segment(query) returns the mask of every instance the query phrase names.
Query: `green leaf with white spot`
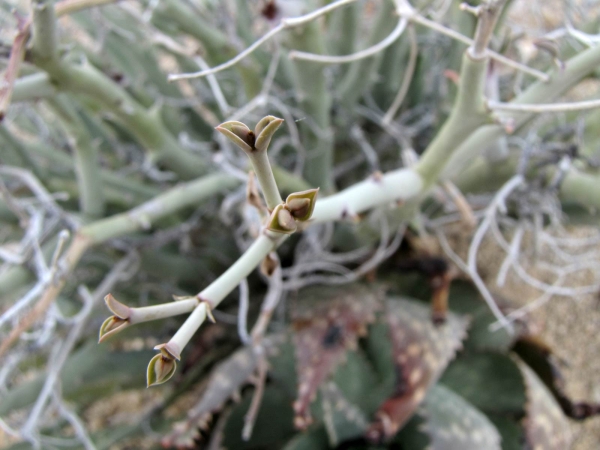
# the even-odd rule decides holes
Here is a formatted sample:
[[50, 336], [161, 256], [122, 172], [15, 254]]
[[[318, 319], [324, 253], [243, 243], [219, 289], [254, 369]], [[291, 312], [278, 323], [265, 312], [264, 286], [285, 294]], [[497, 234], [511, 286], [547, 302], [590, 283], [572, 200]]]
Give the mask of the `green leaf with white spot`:
[[432, 450], [501, 450], [501, 440], [500, 435], [491, 421], [480, 411], [461, 397], [442, 385], [436, 385], [430, 390], [423, 403], [423, 416], [427, 418], [423, 428], [430, 438], [430, 444], [428, 448]]

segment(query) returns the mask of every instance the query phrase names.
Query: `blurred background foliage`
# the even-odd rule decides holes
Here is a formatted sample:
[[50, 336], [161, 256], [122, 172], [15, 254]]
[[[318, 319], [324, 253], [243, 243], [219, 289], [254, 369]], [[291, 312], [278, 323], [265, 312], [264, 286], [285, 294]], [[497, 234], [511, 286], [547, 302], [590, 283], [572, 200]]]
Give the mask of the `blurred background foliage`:
[[[466, 256], [473, 230], [448, 192], [438, 189], [422, 202], [394, 210], [378, 209], [352, 222], [319, 225], [291, 238], [281, 248], [280, 304], [264, 342], [265, 360], [239, 342], [237, 291], [214, 313], [217, 321], [198, 332], [169, 384], [146, 390], [144, 368], [154, 353], [148, 350], [172, 335], [183, 321], [178, 318], [140, 324], [97, 346], [97, 329], [108, 314], [101, 300], [109, 291], [131, 306], [167, 302], [172, 295], [194, 295], [231, 265], [252, 240], [260, 225], [255, 209], [246, 203], [247, 159], [212, 129], [224, 120], [243, 120], [252, 125], [269, 113], [287, 120], [268, 151], [281, 192], [288, 193], [318, 186], [325, 196], [379, 173], [410, 165], [429, 145], [451, 113], [465, 44], [418, 22], [409, 26], [399, 39], [374, 56], [347, 64], [326, 65], [287, 57], [292, 50], [344, 56], [383, 41], [398, 23], [392, 1], [358, 1], [306, 25], [283, 33], [228, 70], [203, 78], [168, 83], [167, 74], [201, 70], [226, 62], [274, 27], [283, 18], [310, 12], [328, 2], [299, 1], [121, 0], [60, 16], [57, 27], [59, 66], [27, 49], [0, 130], [0, 240], [0, 338], [4, 342], [34, 308], [41, 293], [49, 289], [56, 273], [64, 277], [65, 287], [3, 356], [0, 366], [0, 445], [4, 448], [87, 448], [108, 449], [176, 447], [219, 449], [567, 449], [572, 443], [574, 430], [568, 418], [584, 419], [600, 412], [598, 394], [578, 403], [567, 394], [556, 350], [540, 336], [540, 323], [525, 314], [514, 315], [515, 334], [493, 328], [497, 321], [452, 256]], [[569, 298], [598, 290], [597, 185], [599, 112], [544, 114], [490, 145], [484, 166], [473, 166], [453, 179], [479, 220], [499, 189], [526, 159], [529, 184], [510, 198], [498, 228], [510, 246], [516, 233], [524, 235], [522, 256], [529, 274], [547, 285], [563, 287]], [[541, 72], [561, 69], [561, 63], [598, 45], [598, 2], [583, 1], [527, 2], [512, 0], [507, 6], [490, 47]], [[422, 17], [471, 37], [477, 18], [459, 9], [459, 1], [412, 1]], [[16, 32], [31, 14], [28, 2], [0, 1], [0, 68], [8, 73]], [[534, 84], [535, 78], [493, 62], [489, 69], [487, 97], [507, 102]], [[54, 258], [62, 229], [86, 230], [94, 244], [66, 271]], [[581, 170], [592, 189], [562, 194], [554, 179], [562, 160]], [[537, 297], [509, 276], [508, 288], [495, 298], [506, 315]], [[248, 278], [250, 297], [249, 324], [258, 318], [261, 301], [274, 282], [257, 273]], [[596, 98], [598, 68], [587, 71], [585, 80], [563, 93], [569, 101]], [[482, 250], [481, 275], [490, 287], [501, 269], [497, 248]], [[207, 178], [182, 202], [175, 186], [200, 177]], [[593, 224], [582, 235], [562, 234], [565, 217], [573, 224]], [[134, 208], [157, 197], [167, 212], [149, 213]], [[557, 274], [538, 262], [565, 266], [579, 260], [590, 264]], [[442, 232], [454, 250], [430, 242]], [[406, 95], [397, 110], [390, 109], [403, 89]], [[600, 434], [582, 440], [597, 448]], [[441, 316], [432, 320], [430, 302]], [[251, 438], [242, 439], [251, 423]]]

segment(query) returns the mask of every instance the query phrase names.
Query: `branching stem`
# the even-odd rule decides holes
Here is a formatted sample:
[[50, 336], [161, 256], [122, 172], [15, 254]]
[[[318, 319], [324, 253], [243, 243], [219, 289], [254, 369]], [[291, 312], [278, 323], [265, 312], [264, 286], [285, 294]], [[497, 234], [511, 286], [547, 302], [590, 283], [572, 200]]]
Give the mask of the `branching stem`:
[[290, 59], [302, 60], [328, 64], [337, 64], [354, 62], [374, 55], [382, 51], [396, 41], [401, 35], [406, 27], [408, 22], [406, 18], [401, 18], [396, 26], [390, 34], [383, 40], [377, 44], [361, 51], [347, 55], [341, 56], [337, 56], [323, 55], [299, 51], [292, 51], [288, 54]]
[[537, 104], [506, 103], [489, 100], [486, 102], [488, 107], [492, 110], [501, 111], [511, 111], [537, 113], [564, 112], [579, 111], [600, 108], [600, 99], [591, 100], [575, 102]]
[[220, 72], [233, 66], [251, 54], [263, 44], [284, 30], [306, 24], [323, 15], [328, 13], [333, 10], [345, 5], [357, 1], [355, 0], [339, 0], [334, 2], [305, 15], [299, 17], [293, 18], [282, 19], [280, 23], [246, 49], [228, 61], [224, 63], [207, 70], [203, 70], [198, 72], [182, 74], [173, 74], [169, 75], [169, 81], [173, 81], [182, 79], [197, 78]]

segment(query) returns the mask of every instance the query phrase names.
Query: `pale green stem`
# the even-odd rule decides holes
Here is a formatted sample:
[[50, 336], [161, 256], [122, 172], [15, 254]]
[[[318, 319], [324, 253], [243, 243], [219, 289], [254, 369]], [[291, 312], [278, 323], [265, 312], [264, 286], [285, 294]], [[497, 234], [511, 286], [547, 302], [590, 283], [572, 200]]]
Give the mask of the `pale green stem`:
[[[381, 55], [377, 55], [355, 62], [351, 65], [343, 79], [336, 86], [336, 91], [341, 103], [347, 110], [351, 111], [364, 92], [374, 81], [374, 77], [378, 70], [381, 60]], [[390, 34], [395, 25], [398, 20], [398, 16], [395, 12], [396, 8], [393, 1], [379, 2], [379, 11], [377, 16], [373, 23], [370, 34], [366, 43], [366, 47], [370, 47], [378, 43]]]
[[253, 271], [268, 254], [276, 248], [286, 239], [288, 235], [280, 235], [264, 231], [234, 264], [219, 277], [196, 296], [200, 302], [176, 333], [166, 345], [170, 346], [175, 345], [174, 349], [180, 354], [188, 342], [205, 320], [207, 316], [207, 309], [212, 310], [244, 279]]
[[559, 112], [566, 112], [579, 111], [591, 109], [596, 109], [600, 108], [600, 99], [596, 99], [594, 100], [590, 100], [575, 102], [554, 103], [536, 104], [522, 104], [506, 103], [494, 101], [488, 101], [487, 105], [490, 109], [498, 111], [516, 111], [536, 113]]
[[100, 243], [112, 238], [118, 237], [135, 231], [149, 229], [156, 220], [173, 214], [186, 207], [195, 206], [203, 200], [223, 191], [237, 186], [239, 182], [236, 178], [222, 174], [216, 174], [201, 178], [197, 180], [179, 185], [149, 201], [127, 212], [97, 221], [82, 228], [80, 234], [89, 239], [94, 243]]
[[[600, 45], [588, 49], [575, 56], [566, 62], [564, 69], [556, 69], [550, 74], [549, 81], [545, 82], [539, 81], [533, 84], [512, 102], [516, 104], [532, 104], [547, 103], [558, 97], [576, 84], [600, 65]], [[478, 130], [456, 148], [455, 152], [442, 173], [442, 179], [457, 179], [461, 171], [476, 159], [479, 154], [489, 145], [505, 134], [505, 130], [499, 125], [487, 125]], [[536, 114], [525, 112], [515, 112], [510, 115], [515, 121], [515, 127], [517, 131], [527, 124]]]
[[473, 132], [486, 123], [489, 119], [484, 103], [484, 91], [486, 72], [488, 64], [487, 59], [473, 60], [468, 51], [464, 53], [461, 68], [459, 91], [450, 115], [417, 164], [416, 169], [423, 177], [429, 186], [438, 180], [439, 175], [454, 152]]
[[56, 31], [56, 16], [54, 6], [49, 0], [34, 0], [32, 3], [33, 14], [32, 33], [32, 53], [37, 60], [49, 62], [58, 58], [58, 47]]
[[318, 223], [346, 219], [355, 219], [357, 215], [369, 210], [376, 206], [388, 204], [395, 202], [404, 202], [419, 195], [426, 186], [426, 181], [416, 170], [404, 168], [389, 172], [379, 177], [373, 177], [352, 186], [336, 194], [320, 199], [316, 203], [311, 222]]
[[12, 95], [12, 103], [30, 101], [34, 101], [56, 95], [57, 91], [56, 87], [51, 82], [48, 74], [40, 72], [35, 74], [25, 76], [16, 80], [14, 84]]
[[274, 175], [269, 162], [267, 151], [252, 151], [247, 153], [257, 177], [267, 204], [267, 208], [271, 211], [279, 204], [283, 203]]
[[200, 201], [239, 184], [238, 179], [221, 174], [217, 174], [177, 186], [152, 200], [141, 205], [128, 212], [94, 222], [81, 228], [75, 235], [63, 258], [65, 263], [62, 276], [46, 290], [32, 311], [22, 319], [20, 323], [13, 328], [9, 335], [0, 345], [0, 356], [6, 353], [23, 332], [45, 313], [55, 300], [67, 281], [67, 274], [73, 270], [85, 252], [92, 246], [137, 230], [144, 230], [150, 228], [155, 221], [172, 214], [186, 207], [197, 206]]
[[101, 103], [104, 108], [114, 114], [119, 120], [122, 126], [134, 135], [137, 140], [146, 148], [154, 162], [163, 164], [185, 178], [192, 178], [202, 174], [207, 170], [206, 163], [200, 158], [183, 149], [179, 143], [167, 129], [162, 120], [158, 109], [147, 110], [137, 102], [125, 91], [102, 73], [89, 64], [78, 66], [62, 62], [44, 67], [48, 72], [58, 88], [70, 92], [87, 96]]
[[[25, 44], [29, 38], [32, 25], [31, 19], [21, 25], [18, 33], [14, 40], [9, 59], [8, 67], [0, 84], [0, 121], [2, 120], [11, 101], [16, 78], [20, 71], [25, 52]], [[45, 54], [55, 58], [56, 54], [56, 36], [52, 29], [55, 25], [54, 23], [45, 19], [41, 19], [33, 27], [38, 29], [34, 34], [33, 52], [39, 49], [41, 58]], [[117, 0], [64, 0], [54, 4], [55, 13], [58, 17], [84, 9], [115, 2]], [[25, 86], [20, 87], [26, 91], [29, 99], [35, 95], [35, 89], [29, 89]], [[38, 95], [38, 98], [50, 95], [50, 91], [44, 90], [43, 95]], [[33, 4], [35, 16], [35, 10], [42, 1], [37, 1]], [[47, 11], [44, 12], [38, 11], [38, 14], [53, 14]], [[42, 38], [46, 35], [51, 38], [47, 42]]]
[[382, 121], [387, 124], [391, 123], [396, 113], [402, 104], [407, 94], [415, 71], [418, 53], [418, 46], [416, 33], [412, 24], [408, 28], [408, 37], [410, 41], [410, 51], [407, 64], [404, 72], [402, 82], [395, 98], [385, 115]]
[[575, 202], [587, 208], [592, 208], [596, 211], [600, 210], [600, 176], [597, 174], [591, 174], [582, 172], [575, 168], [571, 168], [563, 180], [560, 186], [560, 191], [561, 199]]
[[79, 199], [81, 212], [91, 218], [103, 217], [105, 208], [101, 173], [98, 161], [98, 151], [92, 143], [85, 125], [72, 105], [62, 97], [57, 97], [48, 101], [63, 123], [67, 132], [72, 140], [74, 153], [75, 173], [79, 188]]
[[129, 315], [127, 318], [129, 324], [134, 324], [157, 320], [187, 313], [194, 310], [198, 304], [198, 300], [195, 298], [190, 298], [167, 303], [143, 307], [133, 308], [129, 308]]
[[339, 10], [333, 11], [329, 20], [328, 26], [327, 47], [330, 54], [343, 55], [354, 53], [356, 50], [356, 44], [360, 34], [356, 32], [361, 27], [360, 15], [363, 11], [363, 5], [357, 3], [353, 3]]
[[[507, 181], [515, 173], [519, 160], [519, 154], [513, 153], [506, 159], [492, 165], [485, 158], [480, 158], [461, 174], [457, 185], [462, 192], [474, 192], [474, 193], [495, 191]], [[558, 187], [561, 200], [576, 203], [586, 208], [600, 209], [600, 175], [596, 173], [586, 173], [575, 167], [571, 167]], [[553, 168], [544, 173], [545, 180], [549, 182], [555, 177], [557, 168]], [[533, 165], [529, 172], [534, 175], [538, 173]]]
[[[334, 187], [332, 174], [333, 158], [333, 137], [330, 124], [331, 118], [332, 96], [324, 74], [324, 68], [323, 64], [307, 61], [297, 60], [293, 62], [294, 73], [295, 95], [302, 109], [318, 129], [314, 130], [304, 122], [299, 123], [304, 145], [311, 152], [305, 163], [304, 178], [314, 187], [320, 187], [325, 194], [331, 193]], [[307, 24], [301, 29], [295, 29], [288, 31], [287, 35], [294, 49], [320, 54], [325, 52], [324, 39], [318, 23], [312, 22]]]
[[245, 278], [249, 275], [260, 262], [287, 237], [264, 231], [237, 261], [218, 278], [197, 295], [200, 300], [208, 302], [209, 306], [213, 309]]
[[9, 132], [5, 127], [5, 125], [0, 123], [0, 162], [5, 165], [22, 166], [26, 166], [27, 159], [23, 147]]
[[172, 356], [176, 356], [178, 359], [181, 352], [207, 317], [207, 308], [209, 307], [206, 302], [201, 302], [192, 312], [186, 320], [180, 327], [174, 336], [170, 340], [167, 345], [177, 353]]
[[[62, 90], [91, 97], [119, 118], [124, 128], [130, 131], [148, 151], [155, 162], [160, 162], [184, 178], [193, 178], [204, 173], [207, 169], [205, 161], [182, 148], [177, 141], [166, 128], [161, 119], [159, 109], [147, 110], [137, 102], [126, 92], [109, 78], [89, 64], [85, 63], [79, 67], [59, 59], [54, 52], [50, 57], [42, 52], [50, 52], [49, 46], [40, 46], [38, 51], [34, 46], [33, 59], [34, 63], [47, 72], [52, 83]], [[56, 42], [55, 17], [54, 8], [49, 5], [34, 10], [38, 18], [34, 15], [34, 43], [36, 38], [50, 42]]]

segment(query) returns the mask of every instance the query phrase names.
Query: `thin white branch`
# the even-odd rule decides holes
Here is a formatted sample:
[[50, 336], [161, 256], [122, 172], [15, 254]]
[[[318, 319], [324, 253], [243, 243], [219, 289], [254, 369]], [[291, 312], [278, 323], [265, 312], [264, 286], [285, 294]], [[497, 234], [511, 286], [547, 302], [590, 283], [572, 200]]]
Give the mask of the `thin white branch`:
[[53, 393], [53, 401], [59, 413], [70, 423], [74, 430], [76, 435], [82, 443], [85, 450], [96, 450], [96, 447], [90, 437], [81, 419], [69, 408], [65, 405], [63, 400], [56, 390]]
[[[509, 313], [506, 318], [512, 323], [520, 319], [525, 316], [532, 311], [540, 307], [551, 299], [555, 295], [551, 290], [547, 290], [540, 296], [526, 305]], [[489, 325], [489, 330], [492, 332], [496, 331], [502, 327], [502, 326], [499, 322], [495, 322]], [[559, 285], [563, 281], [563, 277], [559, 277], [556, 281], [553, 286]]]
[[327, 64], [338, 64], [349, 63], [372, 56], [380, 52], [395, 42], [400, 37], [407, 25], [408, 21], [406, 18], [401, 18], [396, 26], [388, 36], [383, 40], [375, 45], [361, 51], [347, 55], [338, 56], [322, 55], [294, 50], [289, 53], [289, 58], [292, 60], [303, 60]]
[[498, 307], [493, 297], [478, 273], [477, 266], [477, 253], [485, 235], [490, 227], [491, 222], [495, 220], [495, 216], [497, 209], [504, 213], [506, 210], [505, 201], [512, 192], [523, 183], [524, 179], [522, 175], [515, 175], [505, 183], [492, 200], [488, 207], [484, 218], [474, 235], [469, 249], [467, 262], [468, 272], [476, 286], [477, 286], [492, 312], [498, 321], [503, 324], [507, 331], [514, 333], [513, 326], [506, 319]]
[[[282, 281], [282, 271], [279, 264], [278, 266], [269, 278], [269, 285], [265, 297], [261, 306], [261, 312], [255, 324], [252, 329], [251, 334], [254, 345], [260, 345], [261, 341], [265, 334], [273, 313], [279, 302], [283, 294]], [[271, 257], [276, 258], [278, 263], [279, 261], [276, 253], [272, 252]]]
[[409, 58], [400, 88], [392, 104], [387, 111], [382, 119], [383, 123], [387, 124], [391, 123], [396, 113], [402, 104], [407, 94], [414, 75], [418, 53], [418, 45], [415, 31], [413, 26], [411, 25], [408, 30], [408, 35], [410, 42], [410, 51]]
[[247, 318], [249, 306], [249, 292], [248, 283], [246, 277], [239, 283], [239, 307], [237, 324], [238, 334], [242, 343], [245, 345], [249, 344], [251, 341], [247, 328]]
[[501, 287], [504, 286], [508, 272], [511, 266], [514, 265], [518, 258], [520, 248], [522, 239], [524, 234], [524, 226], [519, 226], [516, 230], [510, 245], [509, 251], [499, 270], [496, 281], [497, 286]]
[[67, 359], [84, 329], [87, 324], [87, 318], [92, 311], [94, 302], [91, 294], [85, 289], [80, 289], [84, 302], [83, 308], [78, 314], [78, 320], [76, 324], [69, 333], [66, 339], [58, 344], [50, 358], [52, 362], [48, 367], [48, 370], [43, 387], [33, 407], [27, 420], [21, 429], [23, 438], [30, 441], [36, 441], [35, 432], [40, 417], [44, 409], [48, 399], [54, 390], [62, 369]]
[[248, 56], [263, 44], [284, 30], [290, 28], [302, 25], [315, 19], [333, 10], [345, 5], [357, 1], [355, 0], [339, 0], [324, 7], [318, 9], [310, 13], [299, 17], [282, 19], [280, 23], [256, 41], [253, 44], [230, 60], [211, 69], [193, 73], [177, 74], [170, 74], [167, 80], [172, 81], [183, 79], [197, 78], [220, 72], [233, 66]]
[[[216, 78], [212, 73], [207, 76], [207, 81], [223, 117], [226, 117], [229, 113], [232, 107], [228, 104], [224, 95]], [[202, 70], [209, 70], [210, 68], [203, 58], [197, 56], [195, 59], [196, 62]]]
[[[440, 33], [448, 36], [465, 44], [470, 46], [474, 43], [473, 39], [467, 37], [434, 21], [428, 19], [414, 12], [413, 12], [408, 15], [409, 20], [432, 29]], [[487, 54], [491, 58], [507, 66], [530, 75], [540, 80], [545, 82], [549, 80], [549, 76], [542, 72], [527, 66], [488, 49]]]
[[582, 43], [588, 46], [592, 46], [600, 43], [600, 34], [589, 34], [575, 29], [568, 20], [566, 24], [566, 29], [567, 33]]
[[600, 99], [594, 99], [596, 100], [591, 100], [576, 102], [557, 103], [547, 104], [528, 104], [508, 103], [498, 102], [490, 100], [487, 101], [487, 105], [491, 110], [502, 111], [524, 112], [537, 113], [564, 112], [577, 111], [600, 108]]

